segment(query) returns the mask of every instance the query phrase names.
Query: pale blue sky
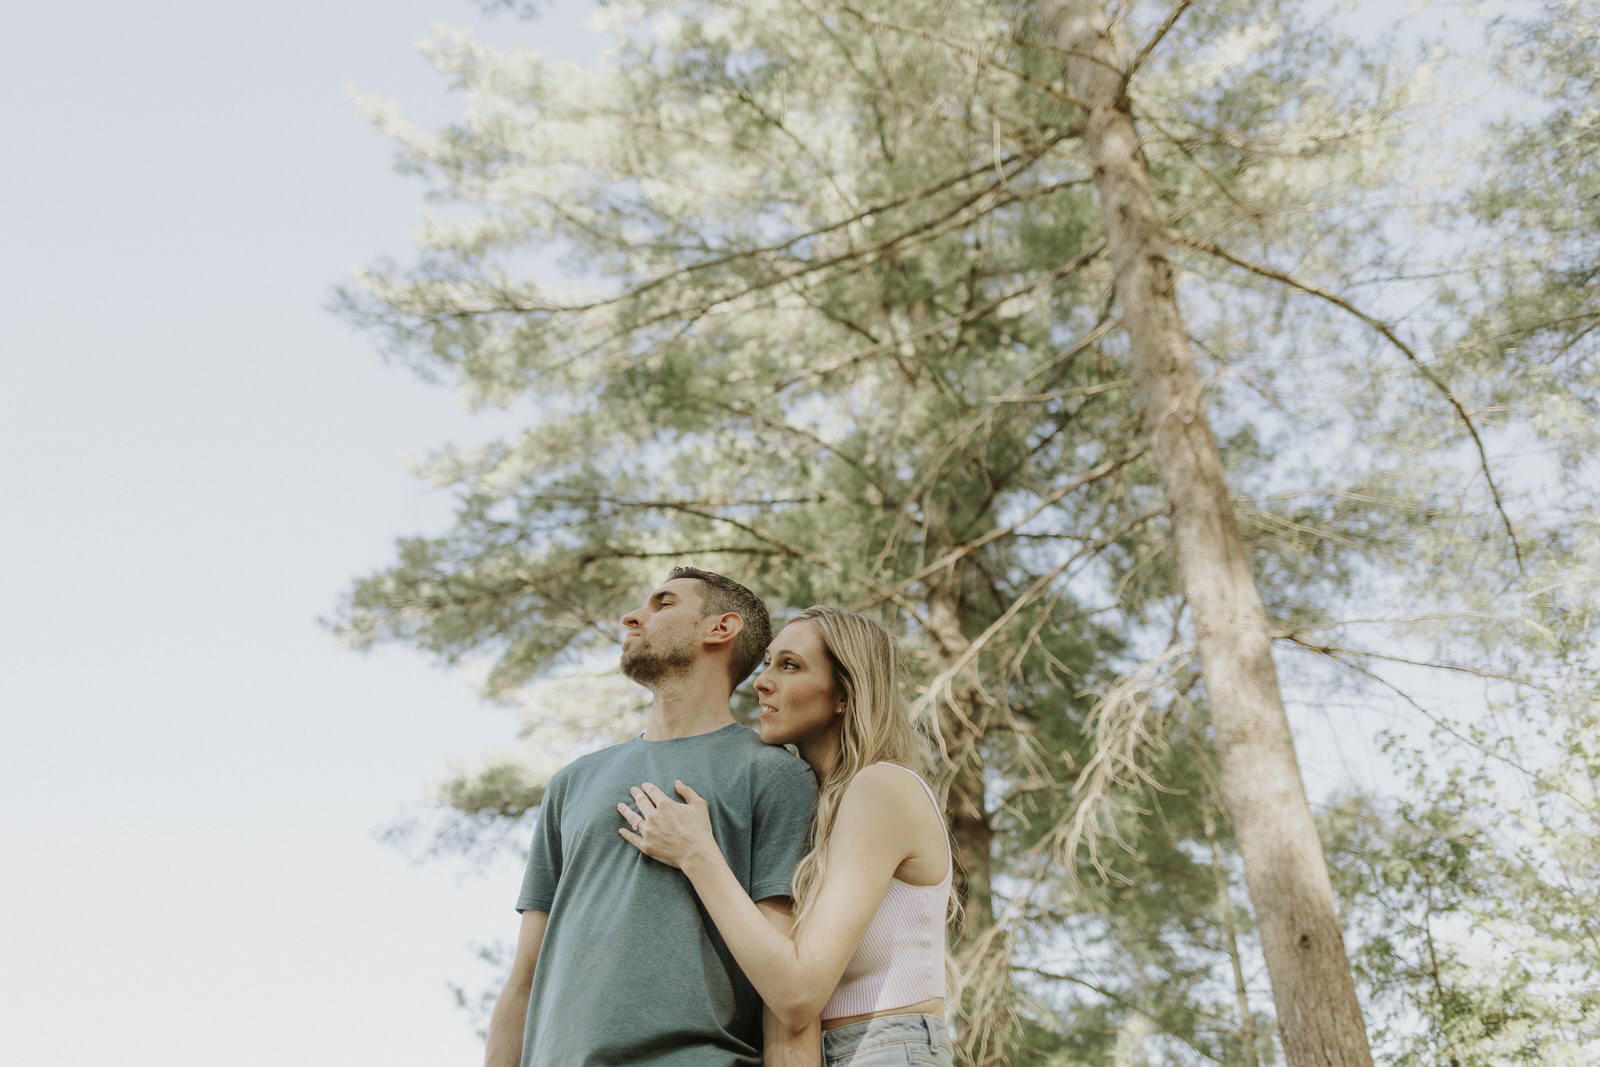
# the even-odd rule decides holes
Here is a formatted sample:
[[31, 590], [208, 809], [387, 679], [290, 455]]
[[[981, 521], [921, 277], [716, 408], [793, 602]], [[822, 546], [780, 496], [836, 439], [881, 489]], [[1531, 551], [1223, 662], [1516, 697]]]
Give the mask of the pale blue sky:
[[[467, 945], [515, 933], [516, 866], [467, 875], [461, 865], [415, 866], [374, 834], [420, 799], [448, 762], [511, 739], [512, 713], [480, 704], [462, 680], [399, 648], [364, 656], [341, 650], [318, 624], [353, 577], [388, 562], [394, 536], [442, 527], [447, 503], [407, 475], [403, 457], [493, 430], [461, 414], [452, 395], [381, 362], [373, 342], [323, 311], [331, 287], [380, 254], [404, 255], [423, 186], [391, 172], [391, 149], [345, 96], [344, 83], [397, 98], [418, 119], [438, 123], [459, 109], [415, 47], [433, 23], [486, 24], [468, 0], [283, 0], [270, 4], [58, 2], [5, 4], [0, 23], [9, 58], [0, 68], [0, 446], [4, 453], [0, 644], [0, 857], [0, 1061], [11, 1067], [238, 1067], [262, 1065], [426, 1067], [478, 1061], [482, 1050], [444, 984], [485, 980]], [[555, 4], [543, 30], [500, 18], [483, 35], [582, 55], [584, 3]]]

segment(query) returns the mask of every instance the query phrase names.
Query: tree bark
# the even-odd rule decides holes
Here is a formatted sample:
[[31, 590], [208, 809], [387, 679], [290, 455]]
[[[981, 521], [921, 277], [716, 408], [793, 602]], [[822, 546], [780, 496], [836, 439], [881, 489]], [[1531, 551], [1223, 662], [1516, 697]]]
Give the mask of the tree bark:
[[1173, 270], [1118, 57], [1103, 9], [1093, 0], [1040, 0], [1056, 43], [1067, 52], [1066, 71], [1071, 92], [1085, 108], [1084, 129], [1129, 342], [1131, 368], [1168, 507], [1176, 558], [1193, 625], [1212, 715], [1223, 801], [1233, 822], [1273, 992], [1281, 1044], [1289, 1067], [1371, 1067], [1371, 1053], [1334, 905], [1332, 889], [1299, 770], [1273, 664], [1265, 614], [1238, 529], [1176, 298]]
[[[963, 912], [958, 938], [962, 946], [974, 942], [995, 924], [991, 890], [993, 827], [986, 800], [981, 743], [981, 723], [976, 697], [976, 685], [966, 670], [953, 681], [950, 699], [936, 702], [940, 725], [954, 770], [948, 793], [947, 806], [957, 865], [954, 887]], [[930, 579], [929, 606], [929, 630], [942, 671], [959, 660], [971, 644], [961, 624], [960, 587], [961, 564]]]

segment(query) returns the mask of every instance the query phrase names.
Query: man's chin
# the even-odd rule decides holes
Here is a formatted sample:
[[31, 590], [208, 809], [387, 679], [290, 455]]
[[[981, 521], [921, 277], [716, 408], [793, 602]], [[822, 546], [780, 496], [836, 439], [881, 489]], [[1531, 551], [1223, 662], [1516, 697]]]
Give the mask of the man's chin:
[[646, 654], [642, 655], [635, 650], [625, 649], [619, 663], [620, 670], [623, 675], [638, 684], [649, 687], [667, 678], [677, 675], [686, 674], [692, 665], [692, 661], [676, 661]]

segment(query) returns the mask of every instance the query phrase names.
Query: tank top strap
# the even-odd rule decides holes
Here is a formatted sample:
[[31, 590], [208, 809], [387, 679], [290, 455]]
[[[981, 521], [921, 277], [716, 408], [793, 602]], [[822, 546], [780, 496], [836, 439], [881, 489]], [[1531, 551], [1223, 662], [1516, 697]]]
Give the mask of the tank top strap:
[[911, 775], [922, 787], [932, 806], [939, 823], [946, 848], [947, 858], [946, 874], [936, 886], [944, 885], [953, 875], [953, 850], [950, 843], [948, 830], [943, 811], [931, 787], [921, 774], [910, 768], [887, 761], [879, 761], [876, 765], [889, 766]]

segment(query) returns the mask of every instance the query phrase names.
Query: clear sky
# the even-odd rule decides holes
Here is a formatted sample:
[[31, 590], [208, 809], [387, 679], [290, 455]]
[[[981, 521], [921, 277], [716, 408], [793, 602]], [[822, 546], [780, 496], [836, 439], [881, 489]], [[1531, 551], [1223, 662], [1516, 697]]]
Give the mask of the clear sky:
[[461, 413], [450, 390], [421, 385], [323, 307], [353, 265], [405, 252], [424, 187], [391, 171], [391, 149], [345, 96], [344, 83], [397, 98], [413, 117], [437, 124], [460, 109], [415, 47], [433, 22], [487, 26], [484, 37], [585, 55], [584, 3], [556, 0], [541, 26], [483, 17], [469, 0], [276, 0], [271, 4], [59, 0], [0, 7], [7, 62], [0, 66], [0, 508], [0, 857], [0, 1062], [10, 1067], [241, 1067], [253, 1065], [429, 1067], [478, 1061], [482, 1050], [445, 982], [485, 983], [469, 944], [515, 934], [516, 865], [471, 874], [461, 863], [417, 865], [375, 838], [459, 758], [511, 740], [513, 714], [481, 704], [461, 678], [404, 649], [346, 652], [318, 624], [353, 578], [389, 562], [394, 536], [444, 528], [448, 502], [407, 475], [404, 457], [495, 430]]

